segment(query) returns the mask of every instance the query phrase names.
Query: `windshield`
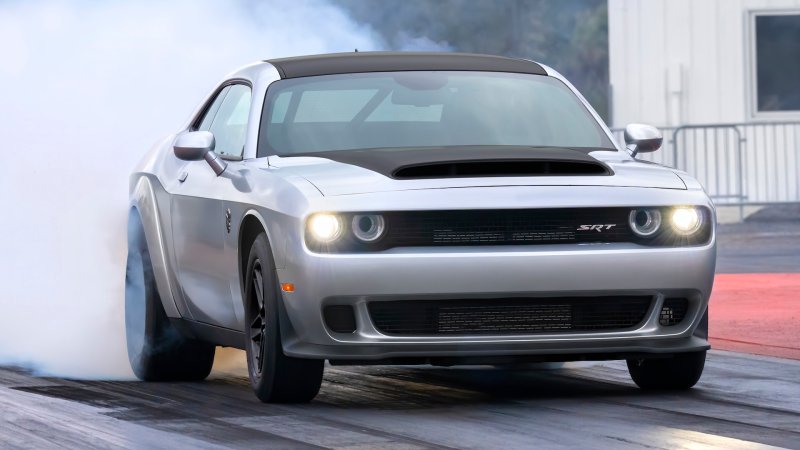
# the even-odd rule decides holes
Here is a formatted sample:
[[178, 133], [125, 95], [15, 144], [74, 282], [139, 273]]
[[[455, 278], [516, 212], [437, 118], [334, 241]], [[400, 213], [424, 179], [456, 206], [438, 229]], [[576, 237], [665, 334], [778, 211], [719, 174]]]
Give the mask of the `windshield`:
[[351, 149], [465, 146], [519, 146], [615, 149], [604, 131], [582, 103], [561, 81], [547, 76], [523, 74], [484, 72], [433, 72], [415, 71], [329, 75], [288, 79], [275, 82], [268, 89], [263, 112], [259, 150], [259, 156], [300, 154]]

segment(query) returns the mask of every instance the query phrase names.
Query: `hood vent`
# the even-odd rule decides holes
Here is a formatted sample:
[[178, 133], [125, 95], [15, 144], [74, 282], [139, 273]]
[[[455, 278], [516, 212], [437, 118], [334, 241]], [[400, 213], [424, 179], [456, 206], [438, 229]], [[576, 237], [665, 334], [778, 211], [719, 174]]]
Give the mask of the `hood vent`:
[[421, 147], [360, 149], [291, 154], [286, 156], [308, 156], [328, 159], [337, 162], [364, 168], [398, 180], [460, 178], [571, 176], [594, 176], [613, 175], [612, 169], [588, 153], [599, 150], [616, 151], [608, 149], [582, 149], [512, 146], [451, 146], [449, 147]]
[[576, 176], [611, 175], [610, 170], [604, 165], [599, 162], [559, 160], [495, 160], [446, 162], [406, 166], [394, 171], [392, 178], [399, 179], [453, 178], [478, 177], [521, 177], [544, 176]]

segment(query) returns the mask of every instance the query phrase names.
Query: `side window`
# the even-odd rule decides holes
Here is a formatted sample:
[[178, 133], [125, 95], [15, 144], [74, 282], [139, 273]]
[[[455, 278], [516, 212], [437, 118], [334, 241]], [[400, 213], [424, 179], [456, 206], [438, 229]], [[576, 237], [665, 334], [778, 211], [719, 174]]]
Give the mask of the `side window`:
[[208, 131], [210, 128], [214, 118], [221, 105], [227, 94], [231, 86], [228, 86], [222, 89], [206, 112], [197, 128], [198, 131]]
[[231, 85], [223, 99], [208, 130], [214, 134], [216, 142], [215, 150], [217, 154], [232, 157], [242, 157], [251, 102], [251, 89], [244, 85]]

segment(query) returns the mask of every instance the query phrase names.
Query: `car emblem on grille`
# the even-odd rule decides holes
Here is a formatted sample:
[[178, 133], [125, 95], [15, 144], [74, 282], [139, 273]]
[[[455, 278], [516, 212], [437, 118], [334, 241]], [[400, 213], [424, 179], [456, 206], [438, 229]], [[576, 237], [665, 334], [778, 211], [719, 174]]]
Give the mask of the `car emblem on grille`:
[[579, 231], [584, 231], [595, 230], [599, 232], [606, 231], [610, 230], [611, 228], [616, 226], [616, 224], [596, 224], [592, 225], [581, 225], [576, 229]]

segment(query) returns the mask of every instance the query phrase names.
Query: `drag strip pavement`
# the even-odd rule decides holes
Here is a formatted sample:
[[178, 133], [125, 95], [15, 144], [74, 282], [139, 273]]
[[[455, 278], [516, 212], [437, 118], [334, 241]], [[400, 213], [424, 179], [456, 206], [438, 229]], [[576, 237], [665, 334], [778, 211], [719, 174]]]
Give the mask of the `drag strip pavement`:
[[374, 448], [397, 449], [434, 448], [696, 448], [757, 448], [767, 445], [800, 449], [800, 362], [717, 351], [710, 353], [706, 371], [697, 388], [687, 393], [646, 393], [634, 387], [622, 362], [573, 363], [557, 369], [505, 370], [486, 367], [461, 368], [371, 367], [327, 367], [322, 391], [315, 401], [306, 405], [266, 405], [258, 402], [251, 392], [242, 368], [214, 372], [208, 381], [200, 383], [162, 383], [79, 381], [33, 377], [19, 370], [0, 369], [0, 448], [49, 448], [59, 446], [74, 448]]

